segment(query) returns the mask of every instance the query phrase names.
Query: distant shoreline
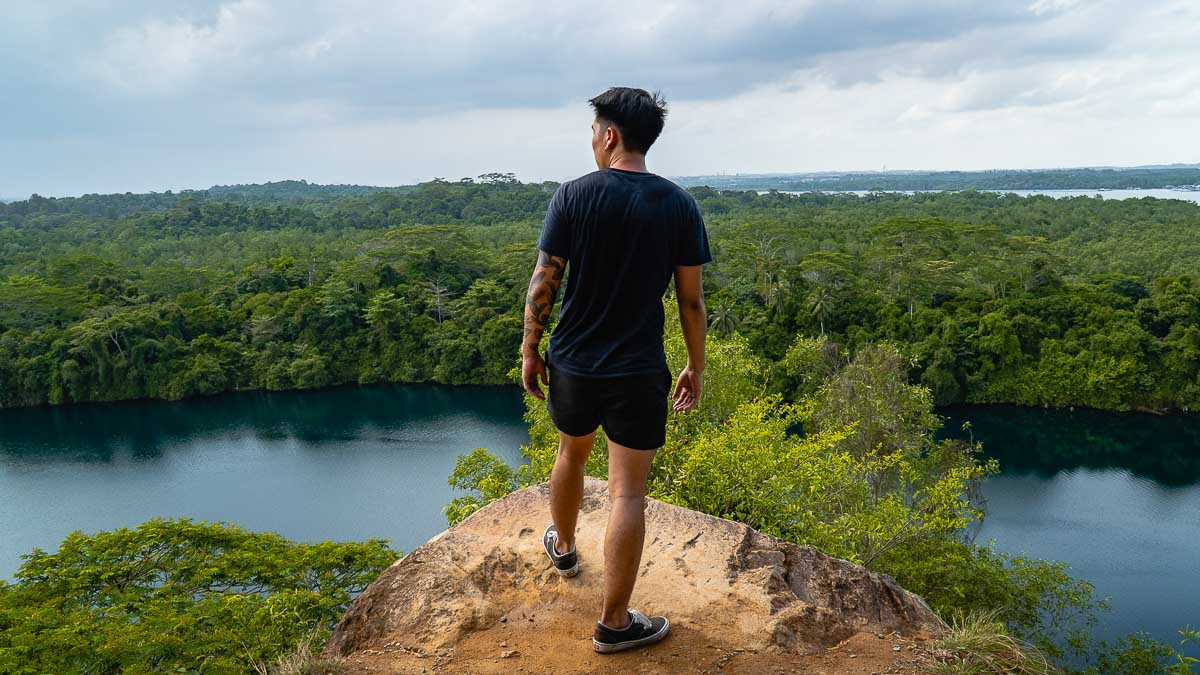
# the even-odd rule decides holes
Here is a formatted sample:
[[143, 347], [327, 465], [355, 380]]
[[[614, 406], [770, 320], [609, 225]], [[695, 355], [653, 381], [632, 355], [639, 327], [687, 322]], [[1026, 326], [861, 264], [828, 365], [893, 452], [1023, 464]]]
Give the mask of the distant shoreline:
[[761, 195], [773, 192], [790, 195], [827, 195], [865, 197], [871, 195], [904, 195], [949, 193], [973, 190], [977, 192], [1000, 195], [1015, 195], [1022, 198], [1042, 196], [1058, 199], [1081, 197], [1117, 200], [1146, 198], [1165, 199], [1173, 199], [1200, 204], [1200, 188], [1193, 187], [1187, 188], [1135, 188], [1131, 189], [1115, 188], [1069, 189], [971, 189], [965, 190], [956, 189], [942, 190], [938, 189], [924, 190], [753, 190]]
[[721, 190], [838, 191], [938, 191], [971, 189], [982, 190], [1102, 190], [1125, 189], [1168, 189], [1186, 191], [1200, 191], [1200, 165], [1180, 165], [1169, 167], [1087, 168], [1041, 170], [937, 171], [823, 172], [784, 174], [752, 174], [681, 176], [673, 180], [687, 187], [706, 186]]
[[[721, 190], [842, 191], [882, 191], [985, 190], [1064, 190], [1161, 189], [1200, 191], [1200, 167], [1200, 163], [1118, 167], [1085, 167], [1046, 169], [998, 169], [971, 171], [922, 171], [897, 169], [878, 171], [838, 171], [680, 175], [666, 176], [684, 187], [710, 187]], [[52, 199], [68, 199], [95, 196], [123, 195], [186, 194], [216, 199], [231, 195], [286, 191], [299, 200], [313, 195], [336, 196], [382, 192], [406, 192], [417, 189], [422, 183], [387, 186], [331, 183], [311, 183], [304, 179], [286, 178], [258, 183], [212, 185], [206, 188], [182, 188], [174, 190], [113, 193], [91, 192], [39, 196]], [[486, 173], [474, 178], [451, 180], [433, 178], [425, 182], [455, 184], [464, 182], [505, 183], [519, 181], [513, 173]], [[32, 194], [23, 197], [9, 196], [0, 197], [0, 204], [29, 201]], [[524, 182], [557, 185], [557, 180], [528, 179]]]

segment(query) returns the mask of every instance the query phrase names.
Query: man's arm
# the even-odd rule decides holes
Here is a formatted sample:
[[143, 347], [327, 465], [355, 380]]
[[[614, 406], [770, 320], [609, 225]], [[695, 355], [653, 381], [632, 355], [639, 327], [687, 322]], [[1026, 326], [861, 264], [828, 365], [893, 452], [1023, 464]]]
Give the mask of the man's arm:
[[684, 411], [695, 407], [700, 400], [702, 373], [706, 366], [705, 353], [705, 345], [707, 326], [707, 316], [704, 302], [701, 278], [701, 265], [675, 267], [675, 285], [681, 325], [688, 355], [688, 364], [680, 373], [673, 396], [675, 411]]
[[539, 346], [557, 296], [567, 262], [565, 258], [554, 256], [539, 249], [537, 262], [528, 289], [524, 319], [524, 335], [521, 348], [522, 358], [522, 376], [524, 388], [532, 395], [544, 401], [544, 395], [538, 383], [539, 378], [542, 384], [548, 384], [544, 361], [539, 352]]

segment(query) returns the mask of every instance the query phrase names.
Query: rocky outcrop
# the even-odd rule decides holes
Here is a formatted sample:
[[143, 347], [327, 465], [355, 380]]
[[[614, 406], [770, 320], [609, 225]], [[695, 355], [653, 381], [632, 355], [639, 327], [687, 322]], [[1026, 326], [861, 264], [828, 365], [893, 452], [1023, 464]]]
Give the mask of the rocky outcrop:
[[[483, 508], [455, 527], [448, 529], [394, 563], [356, 599], [334, 631], [325, 649], [328, 656], [376, 655], [375, 664], [420, 659], [431, 666], [453, 657], [457, 648], [485, 631], [494, 659], [526, 658], [525, 668], [539, 660], [521, 634], [556, 635], [579, 643], [580, 658], [589, 658], [591, 626], [598, 616], [603, 578], [603, 534], [608, 514], [606, 483], [588, 477], [576, 536], [582, 572], [575, 578], [559, 578], [550, 567], [541, 545], [541, 533], [550, 519], [546, 484], [521, 490]], [[667, 656], [691, 640], [748, 654], [819, 654], [857, 635], [926, 636], [942, 632], [944, 625], [919, 597], [902, 589], [894, 580], [807, 547], [784, 542], [738, 523], [649, 499], [646, 508], [646, 537], [640, 576], [630, 605], [647, 613], [664, 613], [672, 619], [672, 637], [651, 649]], [[667, 646], [681, 633], [673, 651]]]

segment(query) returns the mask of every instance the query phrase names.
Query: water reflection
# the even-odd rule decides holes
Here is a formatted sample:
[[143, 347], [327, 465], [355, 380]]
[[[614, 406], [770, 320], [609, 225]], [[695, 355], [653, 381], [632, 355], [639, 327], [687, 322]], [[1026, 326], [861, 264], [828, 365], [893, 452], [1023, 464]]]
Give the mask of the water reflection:
[[[381, 385], [366, 387], [341, 387], [319, 391], [243, 392], [176, 402], [152, 400], [0, 410], [0, 460], [23, 464], [66, 461], [108, 463], [120, 458], [144, 461], [159, 458], [168, 447], [200, 437], [233, 433], [263, 440], [299, 439], [307, 446], [334, 446], [368, 437], [384, 442], [403, 442], [428, 439], [430, 424], [465, 416], [469, 422], [510, 424], [522, 414], [519, 395], [497, 395], [501, 387], [470, 387]], [[418, 428], [405, 433], [410, 424]]]
[[[1200, 415], [1154, 415], [1142, 413], [1117, 413], [1086, 409], [1074, 410], [1054, 410], [1007, 405], [953, 406], [937, 411], [947, 419], [940, 434], [944, 437], [968, 437], [968, 433], [981, 442], [986, 456], [998, 458], [1005, 475], [1029, 473], [1047, 478], [1076, 469], [1123, 469], [1166, 486], [1179, 487], [1200, 483]], [[967, 419], [973, 425], [969, 433], [960, 428]]]

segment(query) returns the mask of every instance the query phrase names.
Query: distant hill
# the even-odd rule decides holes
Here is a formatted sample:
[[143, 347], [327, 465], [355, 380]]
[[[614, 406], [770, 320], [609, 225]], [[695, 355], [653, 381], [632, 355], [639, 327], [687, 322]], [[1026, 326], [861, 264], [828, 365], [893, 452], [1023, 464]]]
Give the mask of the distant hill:
[[544, 216], [547, 200], [557, 183], [521, 183], [511, 174], [492, 173], [469, 179], [450, 181], [438, 179], [415, 185], [384, 187], [353, 185], [319, 185], [298, 179], [260, 184], [217, 186], [207, 189], [157, 193], [89, 194], [78, 197], [44, 197], [34, 194], [30, 198], [0, 205], [0, 224], [33, 221], [41, 217], [64, 218], [77, 215], [116, 220], [143, 214], [166, 214], [177, 223], [205, 223], [209, 226], [237, 224], [238, 228], [255, 227], [254, 223], [282, 226], [296, 219], [312, 224], [330, 214], [339, 213], [339, 217], [320, 220], [327, 227], [339, 227], [347, 223], [384, 227], [404, 222], [436, 223], [513, 221]]
[[[379, 208], [390, 209], [411, 202], [421, 202], [423, 210], [436, 212], [439, 221], [452, 221], [479, 211], [469, 209], [467, 203], [499, 199], [504, 202], [506, 194], [521, 193], [533, 201], [515, 207], [521, 215], [535, 206], [538, 213], [544, 212], [543, 192], [555, 183], [520, 183], [510, 174], [490, 173], [471, 179], [448, 181], [437, 179], [422, 184], [387, 187], [355, 185], [322, 185], [300, 180], [289, 180], [259, 184], [220, 185], [205, 189], [141, 193], [87, 194], [77, 197], [45, 197], [35, 194], [27, 199], [15, 200], [0, 206], [0, 214], [69, 213], [108, 218], [123, 218], [137, 213], [162, 212], [190, 205], [230, 203], [246, 207], [302, 207], [325, 212], [354, 201], [369, 202]], [[513, 212], [513, 205], [509, 204], [496, 209], [482, 209]]]
[[35, 193], [27, 199], [0, 199], [0, 203], [12, 209], [65, 213], [79, 213], [101, 217], [120, 218], [139, 212], [169, 210], [188, 198], [198, 203], [211, 202], [231, 202], [249, 206], [296, 206], [330, 202], [349, 197], [363, 197], [382, 192], [402, 193], [415, 190], [418, 186], [380, 187], [352, 185], [320, 185], [301, 180], [286, 180], [261, 184], [214, 186], [208, 189], [139, 193], [86, 194], [78, 197], [43, 197]]
[[1036, 170], [940, 171], [831, 172], [716, 175], [675, 177], [676, 182], [688, 187], [705, 185], [717, 189], [806, 191], [887, 190], [910, 190], [915, 191], [972, 189], [991, 190], [1104, 189], [1200, 188], [1200, 163], [1133, 167], [1094, 167]]
[[228, 200], [232, 198], [241, 201], [251, 201], [258, 199], [272, 203], [291, 200], [302, 201], [317, 199], [367, 195], [387, 191], [398, 192], [415, 186], [382, 187], [346, 184], [321, 185], [301, 180], [287, 180], [260, 184], [242, 184], [214, 186], [202, 191], [207, 196]]

